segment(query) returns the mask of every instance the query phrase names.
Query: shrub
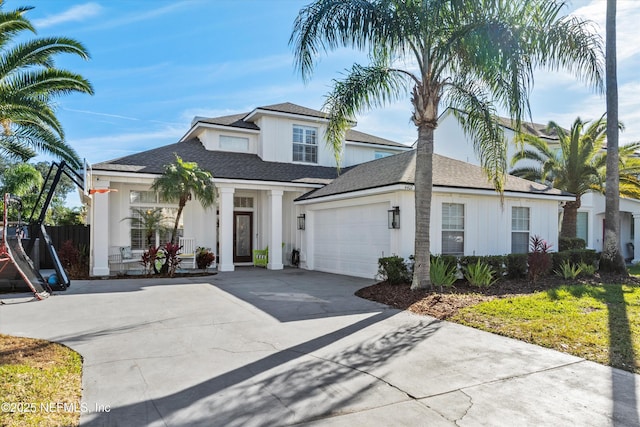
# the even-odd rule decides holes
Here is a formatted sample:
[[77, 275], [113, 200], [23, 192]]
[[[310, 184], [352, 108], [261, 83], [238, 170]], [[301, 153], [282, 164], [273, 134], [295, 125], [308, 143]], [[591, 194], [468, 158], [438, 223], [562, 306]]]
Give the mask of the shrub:
[[586, 240], [579, 238], [559, 237], [559, 251], [574, 250], [581, 250], [586, 248]]
[[149, 247], [149, 249], [142, 254], [140, 263], [142, 264], [146, 274], [150, 274], [151, 270], [156, 274], [167, 275], [173, 277], [181, 261], [178, 254], [182, 246], [168, 242], [162, 247]]
[[78, 249], [74, 245], [72, 240], [65, 240], [58, 251], [58, 255], [61, 263], [63, 267], [67, 270], [73, 265], [78, 263], [80, 258], [80, 253]]
[[378, 263], [379, 267], [377, 277], [386, 282], [392, 285], [395, 285], [408, 282], [410, 278], [408, 269], [403, 257], [395, 256], [379, 258]]
[[443, 286], [450, 287], [457, 279], [456, 275], [457, 271], [457, 267], [456, 264], [451, 264], [449, 261], [442, 257], [431, 257], [430, 273], [430, 277], [432, 284], [440, 287], [442, 293]]
[[568, 261], [564, 261], [558, 270], [554, 270], [555, 274], [565, 279], [573, 279], [577, 278], [582, 271], [582, 266], [577, 264], [573, 264]]
[[599, 254], [593, 250], [587, 249], [580, 250], [570, 250], [558, 252], [552, 254], [552, 261], [554, 270], [558, 269], [563, 262], [568, 261], [574, 264], [578, 264], [583, 263], [588, 265], [597, 266], [599, 258]]
[[528, 255], [528, 275], [530, 280], [535, 281], [540, 277], [548, 274], [552, 267], [552, 260], [549, 251], [552, 247], [547, 242], [537, 235], [530, 238], [530, 252]]
[[582, 261], [579, 265], [581, 269], [581, 275], [586, 277], [590, 277], [594, 276], [597, 269], [597, 267], [593, 264], [587, 264], [583, 262]]
[[506, 257], [506, 269], [507, 277], [513, 279], [521, 279], [527, 277], [528, 269], [528, 254], [508, 254]]
[[487, 264], [482, 262], [479, 258], [476, 263], [468, 265], [464, 268], [464, 276], [471, 285], [479, 287], [488, 287], [492, 285], [497, 280], [494, 276], [494, 272], [492, 268]]
[[206, 270], [215, 260], [215, 256], [209, 248], [197, 247], [196, 250], [196, 257], [195, 261], [199, 269]]
[[169, 277], [173, 277], [182, 259], [177, 256], [182, 246], [168, 242], [164, 246], [163, 250], [165, 254], [165, 267], [162, 267], [169, 276]]
[[469, 265], [475, 264], [479, 261], [490, 266], [494, 272], [496, 279], [501, 279], [505, 275], [506, 269], [505, 257], [502, 255], [474, 256], [464, 256], [460, 258], [460, 264], [463, 269]]
[[160, 248], [154, 246], [150, 246], [148, 250], [143, 252], [140, 263], [143, 267], [145, 275], [150, 275], [152, 271], [157, 274], [159, 273], [159, 268], [156, 267], [156, 263], [157, 254]]
[[89, 251], [85, 244], [77, 247], [74, 245], [72, 240], [65, 240], [58, 251], [59, 259], [69, 278], [74, 279], [83, 279], [88, 277], [89, 267]]

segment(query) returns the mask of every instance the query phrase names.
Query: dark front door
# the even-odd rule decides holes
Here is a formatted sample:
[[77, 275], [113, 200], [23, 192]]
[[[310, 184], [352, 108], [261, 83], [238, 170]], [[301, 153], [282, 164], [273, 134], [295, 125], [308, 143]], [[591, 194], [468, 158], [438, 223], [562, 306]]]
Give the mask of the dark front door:
[[252, 229], [252, 212], [234, 212], [234, 245], [233, 262], [252, 262], [252, 238], [253, 234]]

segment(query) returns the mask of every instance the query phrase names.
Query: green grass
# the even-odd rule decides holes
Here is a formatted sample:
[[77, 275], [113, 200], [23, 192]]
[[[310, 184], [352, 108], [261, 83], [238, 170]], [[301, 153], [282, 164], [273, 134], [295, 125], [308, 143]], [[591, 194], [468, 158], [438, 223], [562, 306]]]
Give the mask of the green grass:
[[627, 267], [629, 274], [637, 276], [640, 275], [640, 263]]
[[640, 374], [640, 287], [611, 284], [602, 286], [580, 285], [564, 286], [544, 292], [540, 292], [530, 295], [493, 300], [463, 309], [451, 320], [477, 328], [500, 334], [569, 353], [590, 360]]
[[62, 345], [41, 340], [0, 335], [0, 405], [0, 425], [9, 427], [26, 426], [75, 426], [79, 425], [80, 411], [82, 359], [78, 353]]

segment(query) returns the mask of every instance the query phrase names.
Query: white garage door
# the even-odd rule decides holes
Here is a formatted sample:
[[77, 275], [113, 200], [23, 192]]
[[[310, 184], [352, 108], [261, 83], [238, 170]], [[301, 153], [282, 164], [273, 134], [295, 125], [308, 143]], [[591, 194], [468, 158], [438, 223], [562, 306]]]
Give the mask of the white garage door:
[[378, 259], [383, 256], [390, 256], [390, 235], [387, 222], [387, 212], [389, 208], [387, 203], [381, 203], [358, 206], [316, 211], [314, 217], [314, 269], [322, 271], [361, 277], [372, 278], [376, 275], [378, 268]]

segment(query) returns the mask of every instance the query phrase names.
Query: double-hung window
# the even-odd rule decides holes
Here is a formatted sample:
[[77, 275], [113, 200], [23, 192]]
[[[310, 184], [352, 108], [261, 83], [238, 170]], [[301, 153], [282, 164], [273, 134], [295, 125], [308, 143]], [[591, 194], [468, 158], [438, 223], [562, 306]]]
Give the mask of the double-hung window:
[[318, 128], [298, 125], [293, 125], [293, 161], [309, 163], [317, 163], [318, 150], [317, 137], [317, 129]]
[[[143, 191], [131, 190], [129, 195], [130, 197], [130, 245], [133, 250], [143, 250], [148, 249], [149, 245], [157, 246], [162, 245], [169, 241], [177, 212], [177, 208], [167, 203], [154, 191]], [[182, 236], [183, 232], [183, 222], [181, 217], [178, 229], [178, 237]], [[159, 223], [156, 221], [160, 219]]]
[[464, 204], [454, 203], [442, 203], [442, 254], [455, 255], [464, 255]]
[[511, 253], [528, 253], [529, 245], [530, 219], [530, 209], [527, 207], [512, 207], [512, 214]]

